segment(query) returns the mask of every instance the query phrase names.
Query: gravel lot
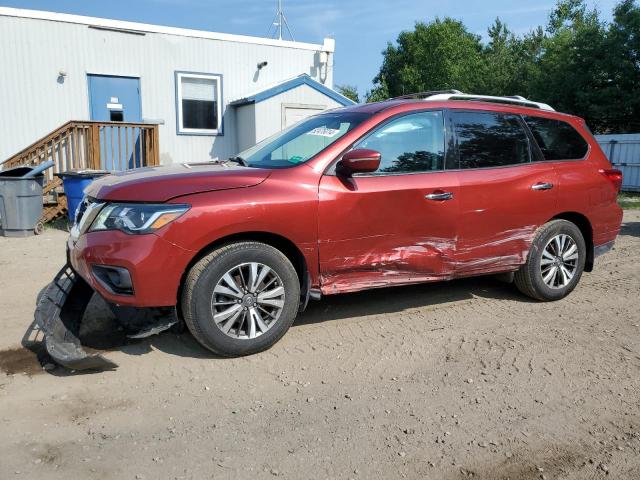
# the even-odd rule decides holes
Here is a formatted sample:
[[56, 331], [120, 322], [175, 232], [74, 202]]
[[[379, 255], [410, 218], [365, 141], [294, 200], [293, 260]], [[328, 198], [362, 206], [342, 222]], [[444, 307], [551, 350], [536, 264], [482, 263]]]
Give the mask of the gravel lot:
[[[59, 368], [44, 372], [34, 354], [20, 347], [20, 340], [32, 319], [36, 296], [63, 263], [66, 233], [50, 229], [43, 236], [24, 239], [0, 239], [0, 308], [3, 312], [0, 363], [0, 478], [54, 479], [281, 478], [388, 479], [392, 478], [475, 479], [640, 479], [640, 211], [626, 211], [623, 230], [614, 251], [599, 259], [595, 272], [585, 275], [575, 292], [562, 302], [534, 303], [492, 277], [342, 295], [313, 303], [280, 343], [267, 352], [242, 359], [217, 359], [197, 345], [189, 334], [166, 334], [122, 345], [116, 337], [101, 340], [107, 357], [121, 365], [117, 371], [77, 375]], [[95, 300], [87, 314], [94, 330], [112, 322], [103, 304]], [[86, 331], [87, 339], [99, 347], [100, 332]]]

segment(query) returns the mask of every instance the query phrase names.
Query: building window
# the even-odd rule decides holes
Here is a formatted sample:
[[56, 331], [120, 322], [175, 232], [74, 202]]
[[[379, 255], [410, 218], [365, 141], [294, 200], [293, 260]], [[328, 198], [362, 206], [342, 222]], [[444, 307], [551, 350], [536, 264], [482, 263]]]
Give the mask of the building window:
[[177, 113], [178, 133], [183, 134], [217, 135], [222, 133], [221, 125], [222, 109], [221, 88], [222, 76], [211, 74], [176, 73], [177, 103]]

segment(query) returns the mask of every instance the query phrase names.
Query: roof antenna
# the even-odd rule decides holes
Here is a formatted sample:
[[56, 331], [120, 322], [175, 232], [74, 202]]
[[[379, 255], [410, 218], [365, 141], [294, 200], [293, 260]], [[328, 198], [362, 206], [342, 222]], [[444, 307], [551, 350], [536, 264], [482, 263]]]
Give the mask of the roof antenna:
[[276, 38], [276, 36], [278, 40], [283, 40], [283, 25], [292, 41], [295, 41], [294, 37], [291, 31], [284, 13], [282, 5], [282, 0], [277, 0], [277, 11], [268, 32], [268, 36], [272, 38]]

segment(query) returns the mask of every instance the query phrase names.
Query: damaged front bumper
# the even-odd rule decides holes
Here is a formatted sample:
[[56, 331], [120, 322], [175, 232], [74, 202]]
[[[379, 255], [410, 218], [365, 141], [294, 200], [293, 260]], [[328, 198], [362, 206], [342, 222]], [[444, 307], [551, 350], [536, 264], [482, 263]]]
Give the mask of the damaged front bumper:
[[[83, 316], [94, 293], [93, 288], [67, 264], [57, 274], [38, 300], [34, 316], [34, 324], [43, 334], [46, 351], [57, 364], [73, 370], [111, 370], [117, 368], [117, 364], [98, 354], [89, 354], [83, 349], [80, 339], [80, 328]], [[174, 308], [140, 309], [109, 304], [117, 320], [126, 330], [129, 338], [140, 339], [166, 330], [179, 323]]]
[[35, 323], [44, 336], [44, 342], [47, 352], [55, 362], [67, 368], [77, 370], [85, 370], [89, 369], [104, 370], [118, 368], [116, 364], [98, 354], [89, 354], [82, 348], [79, 338], [79, 334], [82, 317], [94, 292], [90, 286], [66, 264], [56, 275], [53, 280], [45, 290], [38, 301], [34, 316]]

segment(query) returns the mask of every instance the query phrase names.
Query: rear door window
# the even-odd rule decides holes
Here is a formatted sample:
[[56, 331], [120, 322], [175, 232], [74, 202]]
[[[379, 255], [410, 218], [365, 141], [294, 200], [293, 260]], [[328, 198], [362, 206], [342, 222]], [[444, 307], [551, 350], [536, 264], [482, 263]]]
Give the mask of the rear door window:
[[528, 163], [530, 159], [529, 141], [526, 133], [517, 116], [508, 114], [485, 112], [461, 112], [453, 111], [451, 114], [453, 119], [458, 148], [460, 169], [498, 167]]
[[444, 120], [442, 111], [426, 111], [401, 116], [381, 126], [355, 145], [355, 148], [363, 148], [375, 150], [381, 153], [381, 164], [376, 174], [394, 174], [436, 171], [443, 170], [445, 145]]
[[527, 116], [522, 117], [531, 131], [544, 157], [544, 160], [575, 160], [583, 158], [586, 154], [588, 150], [588, 144], [584, 138], [569, 124], [563, 121], [541, 117]]

